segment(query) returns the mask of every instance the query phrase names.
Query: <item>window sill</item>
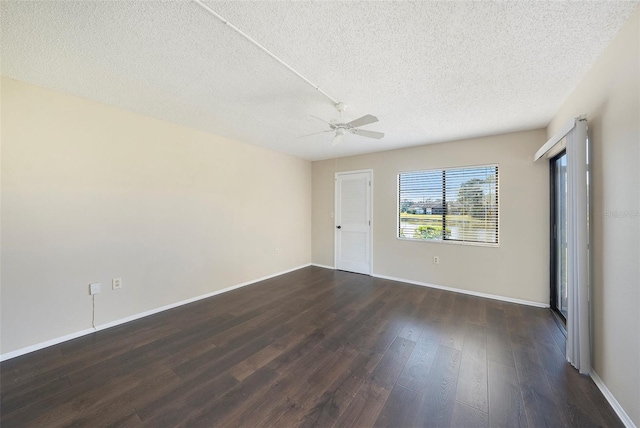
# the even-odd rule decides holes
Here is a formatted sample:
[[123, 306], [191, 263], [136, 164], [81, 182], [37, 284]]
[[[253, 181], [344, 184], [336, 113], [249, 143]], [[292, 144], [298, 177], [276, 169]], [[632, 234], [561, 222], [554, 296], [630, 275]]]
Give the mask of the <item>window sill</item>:
[[466, 241], [448, 240], [436, 240], [416, 239], [408, 238], [396, 237], [396, 239], [402, 241], [417, 242], [421, 242], [443, 244], [447, 244], [469, 246], [488, 247], [492, 248], [496, 248], [500, 247], [500, 243], [495, 244], [491, 243], [483, 243]]

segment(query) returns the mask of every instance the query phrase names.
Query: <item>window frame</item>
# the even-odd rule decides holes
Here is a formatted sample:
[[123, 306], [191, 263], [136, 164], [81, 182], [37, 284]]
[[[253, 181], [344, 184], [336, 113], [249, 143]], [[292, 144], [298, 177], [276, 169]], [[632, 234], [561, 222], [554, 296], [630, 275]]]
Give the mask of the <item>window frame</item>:
[[[397, 240], [415, 242], [421, 242], [472, 246], [489, 247], [497, 248], [501, 246], [500, 231], [500, 217], [501, 213], [500, 190], [500, 167], [499, 163], [490, 163], [488, 164], [483, 164], [459, 166], [452, 167], [432, 168], [416, 170], [401, 171], [396, 174], [396, 223], [395, 236]], [[401, 223], [400, 216], [401, 212], [400, 191], [400, 176], [403, 174], [426, 172], [443, 172], [453, 170], [480, 168], [487, 167], [493, 167], [497, 168], [498, 172], [496, 179], [497, 211], [496, 243], [471, 241], [454, 240], [446, 239], [421, 239], [402, 237], [400, 235], [400, 229]]]

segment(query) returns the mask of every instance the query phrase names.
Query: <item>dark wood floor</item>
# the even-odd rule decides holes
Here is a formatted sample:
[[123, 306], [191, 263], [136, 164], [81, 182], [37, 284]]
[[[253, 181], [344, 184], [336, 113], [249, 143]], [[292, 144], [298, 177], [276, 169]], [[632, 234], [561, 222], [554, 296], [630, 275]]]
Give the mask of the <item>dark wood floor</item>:
[[514, 426], [623, 426], [590, 378], [581, 376], [566, 364], [564, 356], [565, 338], [547, 310], [474, 297], [347, 273], [311, 267], [52, 347], [1, 363], [1, 427], [44, 426], [220, 426], [224, 427], [293, 426], [389, 426], [394, 427], [427, 426], [451, 427]]

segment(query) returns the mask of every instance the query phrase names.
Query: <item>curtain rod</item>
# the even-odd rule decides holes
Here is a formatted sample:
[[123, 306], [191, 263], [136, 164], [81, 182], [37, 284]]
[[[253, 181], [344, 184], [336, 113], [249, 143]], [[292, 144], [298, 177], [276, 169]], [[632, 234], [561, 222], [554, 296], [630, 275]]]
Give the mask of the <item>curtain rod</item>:
[[575, 126], [576, 122], [582, 120], [586, 120], [586, 114], [575, 118], [572, 118], [553, 136], [535, 153], [534, 158], [534, 162], [538, 160], [548, 152], [572, 130]]

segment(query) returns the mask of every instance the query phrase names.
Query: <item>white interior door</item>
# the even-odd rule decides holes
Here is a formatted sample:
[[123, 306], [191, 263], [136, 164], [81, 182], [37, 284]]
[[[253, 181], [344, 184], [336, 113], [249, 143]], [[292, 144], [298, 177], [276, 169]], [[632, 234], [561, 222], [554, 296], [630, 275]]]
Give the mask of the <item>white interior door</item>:
[[336, 269], [366, 274], [371, 274], [371, 182], [372, 172], [365, 172], [341, 173], [336, 174], [335, 246]]

